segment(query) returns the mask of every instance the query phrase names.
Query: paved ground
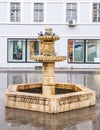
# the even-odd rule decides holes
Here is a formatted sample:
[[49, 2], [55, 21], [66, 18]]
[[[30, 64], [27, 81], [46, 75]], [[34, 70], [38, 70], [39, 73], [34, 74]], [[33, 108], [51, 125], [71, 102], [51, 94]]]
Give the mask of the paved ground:
[[59, 82], [66, 82], [66, 83], [70, 82], [84, 85], [95, 91], [96, 91], [96, 105], [92, 107], [83, 108], [78, 110], [69, 111], [69, 112], [60, 113], [55, 115], [43, 113], [36, 112], [30, 111], [19, 110], [17, 109], [5, 108], [4, 95], [5, 91], [6, 91], [9, 84], [26, 83], [37, 82], [41, 81], [41, 71], [32, 71], [23, 71], [19, 72], [18, 70], [16, 71], [7, 71], [9, 72], [4, 71], [0, 72], [0, 130], [46, 130], [100, 130], [100, 71], [96, 70], [97, 71], [83, 71], [85, 70], [79, 71], [57, 71], [56, 74], [56, 81]]

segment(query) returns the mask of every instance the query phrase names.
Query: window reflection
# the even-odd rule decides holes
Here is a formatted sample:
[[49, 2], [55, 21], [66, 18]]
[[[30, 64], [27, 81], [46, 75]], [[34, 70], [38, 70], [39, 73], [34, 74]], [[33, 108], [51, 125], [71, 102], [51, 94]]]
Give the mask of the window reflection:
[[27, 40], [27, 61], [32, 61], [32, 56], [35, 55], [39, 55], [39, 42], [36, 40]]
[[13, 44], [13, 60], [22, 60], [22, 55], [23, 51], [22, 48], [23, 50], [23, 46], [22, 42], [18, 41], [20, 42], [17, 41], [14, 41]]
[[100, 40], [86, 40], [86, 61], [89, 62], [100, 62]]
[[100, 63], [100, 40], [77, 40], [69, 39], [68, 42], [68, 62], [83, 63], [93, 63], [95, 62]]
[[11, 85], [12, 84], [21, 84], [30, 83], [41, 82], [41, 73], [26, 73], [28, 72], [24, 73], [23, 72], [21, 73], [17, 73], [19, 72], [15, 73], [8, 73], [7, 76], [7, 86]]
[[71, 62], [84, 62], [84, 41], [82, 40], [69, 40], [68, 43], [68, 61]]
[[84, 60], [84, 46], [83, 41], [79, 40], [75, 40], [74, 43], [74, 61], [76, 61], [83, 62]]
[[8, 49], [7, 47], [8, 51], [8, 62], [17, 62], [15, 63], [20, 62], [36, 62], [30, 58], [34, 55], [38, 55], [40, 54], [39, 41], [36, 39], [8, 39]]
[[[81, 72], [82, 71], [73, 72], [69, 71], [71, 72], [57, 73], [55, 74], [56, 82], [69, 83], [73, 83], [85, 86], [97, 92], [96, 93], [97, 98], [100, 98], [100, 72], [98, 74], [95, 72], [85, 72], [87, 71]], [[7, 82], [7, 84], [6, 83], [6, 82], [4, 82], [5, 84], [5, 86], [8, 86], [7, 87], [12, 84], [19, 84], [32, 83], [41, 82], [42, 79], [41, 78], [42, 74], [41, 73], [27, 72], [20, 72], [22, 73], [15, 72], [9, 73], [11, 72], [7, 73], [7, 79], [6, 78], [4, 74], [4, 79], [2, 76], [3, 76], [2, 73], [0, 74], [2, 75], [1, 78], [1, 82], [2, 80], [3, 79], [5, 81], [5, 78]]]
[[12, 62], [10, 61], [15, 62], [25, 62], [25, 40], [19, 39], [9, 39], [8, 42], [8, 61], [9, 61]]
[[8, 83], [8, 87], [10, 84], [19, 84], [26, 83], [27, 82], [26, 78], [26, 74], [24, 72], [23, 74], [19, 73], [9, 73], [7, 76]]

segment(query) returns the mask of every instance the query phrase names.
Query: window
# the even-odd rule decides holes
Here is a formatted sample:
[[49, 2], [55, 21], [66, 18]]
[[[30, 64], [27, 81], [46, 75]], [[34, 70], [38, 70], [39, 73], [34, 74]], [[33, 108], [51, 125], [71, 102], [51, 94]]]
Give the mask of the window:
[[70, 40], [72, 39], [68, 40], [68, 62], [71, 63], [75, 63], [73, 62], [78, 63], [83, 63], [81, 62], [86, 63], [90, 63], [99, 62], [100, 64], [100, 40]]
[[34, 3], [34, 22], [43, 22], [44, 20], [44, 4], [42, 3]]
[[94, 3], [93, 6], [93, 22], [100, 22], [100, 3]]
[[89, 62], [100, 62], [100, 40], [86, 40], [86, 61]]
[[39, 55], [39, 44], [37, 40], [27, 40], [27, 59], [28, 61], [32, 61], [31, 56], [35, 55]]
[[68, 52], [69, 50], [68, 55], [69, 59], [67, 60], [70, 62], [84, 62], [84, 41], [82, 40], [69, 40], [68, 43]]
[[8, 39], [8, 62], [33, 62], [33, 60], [31, 58], [32, 55], [39, 55], [39, 42], [35, 39]]
[[20, 3], [10, 3], [10, 21], [13, 22], [20, 22]]
[[66, 6], [66, 22], [68, 22], [68, 20], [76, 20], [77, 22], [77, 4], [75, 3], [67, 3]]

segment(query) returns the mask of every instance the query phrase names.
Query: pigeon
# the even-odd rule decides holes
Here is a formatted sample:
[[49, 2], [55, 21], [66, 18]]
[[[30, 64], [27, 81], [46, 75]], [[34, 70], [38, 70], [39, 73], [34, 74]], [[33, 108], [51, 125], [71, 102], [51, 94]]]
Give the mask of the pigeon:
[[46, 33], [45, 31], [45, 35], [48, 36], [51, 34], [47, 32]]
[[39, 36], [43, 36], [43, 34], [40, 30], [40, 33], [38, 33]]

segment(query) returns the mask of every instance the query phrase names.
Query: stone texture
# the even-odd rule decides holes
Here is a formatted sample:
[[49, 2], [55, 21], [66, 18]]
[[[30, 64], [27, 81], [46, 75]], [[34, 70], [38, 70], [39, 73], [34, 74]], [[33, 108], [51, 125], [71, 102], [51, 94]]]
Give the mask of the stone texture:
[[59, 37], [59, 36], [39, 36], [38, 39], [42, 41], [42, 40], [45, 41], [51, 41], [49, 42], [54, 41], [61, 39]]
[[[5, 103], [6, 107], [10, 107], [15, 108], [30, 110], [44, 112], [53, 113], [57, 113], [85, 107], [93, 105], [95, 105], [95, 92], [85, 87], [79, 85], [71, 84], [56, 83], [55, 80], [55, 62], [62, 61], [66, 59], [66, 56], [55, 56], [55, 53], [54, 44], [56, 40], [59, 40], [59, 36], [55, 35], [52, 34], [52, 29], [48, 28], [46, 31], [45, 35], [37, 37], [40, 41], [41, 45], [41, 49], [42, 55], [40, 56], [32, 56], [31, 59], [34, 59], [32, 60], [43, 62], [42, 71], [42, 83], [27, 84], [17, 85], [13, 85], [9, 86], [6, 93], [5, 94]], [[60, 88], [74, 90], [74, 92], [72, 93], [61, 94], [55, 95], [55, 88]], [[42, 94], [40, 94], [24, 92], [22, 91], [25, 90], [35, 88], [39, 88], [37, 87], [42, 87]]]
[[43, 85], [42, 87], [44, 97], [45, 96], [55, 95], [55, 85]]
[[36, 61], [43, 62], [60, 62], [64, 60], [66, 60], [66, 56], [31, 56], [31, 59]]
[[47, 56], [51, 56], [55, 55], [54, 42], [41, 42], [41, 49], [42, 55]]
[[54, 95], [55, 93], [55, 63], [53, 62], [50, 63], [46, 62], [48, 63], [43, 63], [42, 72], [42, 85], [43, 95]]
[[[22, 84], [16, 85], [15, 90], [14, 88], [12, 92], [12, 86], [9, 86], [9, 89], [6, 91], [5, 96], [5, 103], [6, 107], [10, 107], [15, 108], [29, 110], [37, 111], [51, 113], [57, 113], [72, 110], [81, 108], [89, 106], [95, 105], [96, 100], [95, 97], [95, 92], [86, 87], [77, 85], [75, 84], [63, 84], [58, 83], [54, 85], [58, 88], [62, 87], [66, 89], [69, 89], [71, 85], [72, 90], [73, 89], [76, 90], [76, 87], [78, 91], [74, 92], [75, 93], [62, 94], [56, 95], [52, 95], [49, 93], [51, 90], [50, 91], [46, 90], [51, 88], [52, 87], [44, 86], [44, 91], [46, 91], [47, 92], [47, 95], [31, 93], [21, 92], [18, 91], [20, 90], [29, 88], [29, 86], [35, 88], [35, 86], [41, 86], [41, 83], [36, 83], [38, 84]], [[54, 90], [53, 88], [52, 90]]]

